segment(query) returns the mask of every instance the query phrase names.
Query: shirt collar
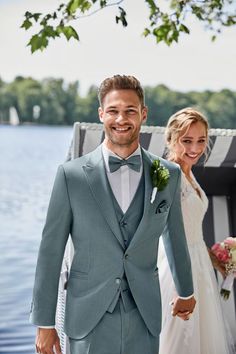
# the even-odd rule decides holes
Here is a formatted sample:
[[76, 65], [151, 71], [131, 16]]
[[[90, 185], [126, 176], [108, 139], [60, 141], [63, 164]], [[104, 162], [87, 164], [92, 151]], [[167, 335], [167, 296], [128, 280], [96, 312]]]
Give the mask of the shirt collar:
[[[109, 149], [106, 146], [104, 142], [102, 144], [102, 152], [105, 165], [106, 171], [109, 172], [110, 172], [109, 165], [108, 160], [109, 162], [109, 156], [114, 156], [118, 158], [123, 159], [117, 155]], [[141, 158], [141, 164], [142, 162], [142, 157], [140, 144], [137, 149], [130, 155], [126, 158], [126, 159], [132, 156], [139, 155]]]

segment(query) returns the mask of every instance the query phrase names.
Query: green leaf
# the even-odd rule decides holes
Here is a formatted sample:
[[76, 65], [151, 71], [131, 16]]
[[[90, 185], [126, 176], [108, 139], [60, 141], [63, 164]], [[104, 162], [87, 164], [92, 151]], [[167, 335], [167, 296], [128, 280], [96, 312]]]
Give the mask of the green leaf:
[[50, 16], [49, 14], [47, 15], [40, 21], [40, 25], [44, 27], [48, 25], [47, 24], [48, 20], [51, 18], [51, 14]]
[[[100, 0], [100, 7], [102, 8], [106, 6], [107, 5], [107, 1], [105, 0]], [[93, 0], [93, 3], [97, 2], [95, 1], [97, 0]]]
[[32, 22], [30, 20], [26, 19], [21, 26], [21, 28], [25, 28], [25, 30], [27, 30], [32, 26]]
[[66, 8], [66, 12], [70, 15], [74, 15], [75, 13], [78, 9], [82, 12], [84, 13], [86, 11], [90, 9], [91, 5], [92, 4], [88, 1], [86, 0], [70, 0], [70, 1]]
[[118, 7], [120, 12], [120, 16], [116, 16], [116, 23], [118, 23], [120, 21], [124, 27], [127, 27], [128, 23], [126, 19], [126, 13], [124, 9], [120, 7]]
[[204, 10], [201, 8], [197, 6], [193, 5], [190, 7], [192, 7], [192, 11], [193, 13], [199, 20], [204, 21], [203, 14], [204, 14]]
[[171, 40], [170, 45], [172, 42], [173, 41], [178, 42], [179, 35], [179, 31], [178, 30], [174, 30], [176, 31], [173, 31], [172, 36], [171, 34], [169, 40]]
[[57, 10], [58, 11], [60, 12], [61, 11], [64, 6], [65, 8], [65, 4], [63, 3], [61, 4], [60, 4]]
[[154, 0], [145, 0], [145, 1], [149, 6], [151, 10], [153, 13], [158, 9], [157, 5], [156, 5]]
[[37, 50], [42, 50], [46, 48], [48, 44], [48, 39], [43, 35], [35, 34], [37, 35], [33, 35], [28, 44], [31, 48], [31, 52], [33, 53]]
[[225, 23], [223, 24], [226, 26], [232, 26], [236, 24], [236, 16], [228, 16], [228, 17]]
[[27, 18], [31, 18], [32, 17], [32, 13], [28, 11], [26, 11], [24, 16]]
[[151, 32], [148, 28], [145, 28], [143, 32], [143, 34], [146, 38]]
[[158, 42], [162, 40], [166, 40], [169, 32], [171, 31], [171, 26], [169, 24], [165, 24], [155, 28], [153, 31], [154, 37], [155, 35]]
[[184, 24], [181, 24], [179, 27], [179, 31], [184, 32], [188, 34], [190, 33], [189, 28], [188, 30], [188, 26], [187, 28]]
[[32, 16], [34, 19], [36, 23], [42, 14], [40, 13], [35, 13], [33, 14], [32, 15]]
[[64, 35], [68, 41], [73, 37], [74, 38], [79, 41], [79, 37], [78, 34], [75, 29], [71, 26], [59, 26], [58, 25], [57, 30], [60, 35], [60, 33], [64, 34]]
[[69, 15], [70, 15], [74, 14], [77, 10], [79, 6], [79, 2], [81, 1], [78, 0], [71, 0], [68, 5], [66, 9]]
[[43, 29], [43, 33], [46, 37], [50, 37], [55, 38], [59, 36], [58, 31], [56, 30], [51, 26], [45, 26], [44, 31]]

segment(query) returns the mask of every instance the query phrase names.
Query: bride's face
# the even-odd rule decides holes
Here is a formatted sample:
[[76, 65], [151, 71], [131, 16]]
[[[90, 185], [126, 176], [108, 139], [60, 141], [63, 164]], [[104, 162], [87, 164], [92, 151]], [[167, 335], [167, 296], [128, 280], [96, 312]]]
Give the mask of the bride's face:
[[207, 138], [206, 129], [205, 125], [201, 122], [195, 122], [190, 125], [187, 129], [181, 133], [177, 142], [173, 148], [176, 157], [176, 161], [181, 165], [184, 164], [191, 168], [195, 164], [196, 164], [205, 151], [207, 146]]

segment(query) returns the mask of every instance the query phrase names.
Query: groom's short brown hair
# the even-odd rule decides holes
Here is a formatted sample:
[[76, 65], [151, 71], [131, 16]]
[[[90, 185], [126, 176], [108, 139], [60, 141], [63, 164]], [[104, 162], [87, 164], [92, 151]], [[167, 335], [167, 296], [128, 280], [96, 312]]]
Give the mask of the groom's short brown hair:
[[102, 82], [98, 90], [98, 97], [101, 108], [103, 106], [103, 102], [105, 97], [110, 91], [115, 90], [132, 90], [136, 92], [137, 96], [138, 96], [142, 107], [144, 107], [145, 103], [144, 102], [144, 91], [140, 83], [134, 76], [118, 75], [114, 75], [113, 77], [107, 78]]

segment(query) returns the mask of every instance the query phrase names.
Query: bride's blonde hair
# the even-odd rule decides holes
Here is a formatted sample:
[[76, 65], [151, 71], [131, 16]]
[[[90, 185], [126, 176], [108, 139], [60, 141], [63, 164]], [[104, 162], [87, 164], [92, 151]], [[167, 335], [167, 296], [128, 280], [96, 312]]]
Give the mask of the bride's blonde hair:
[[207, 120], [203, 114], [191, 107], [187, 107], [177, 112], [170, 117], [167, 123], [165, 134], [168, 151], [167, 156], [168, 160], [175, 160], [174, 146], [178, 141], [180, 137], [187, 131], [192, 123], [200, 122], [204, 124], [206, 131], [207, 147], [205, 153], [206, 159], [210, 150], [209, 143], [209, 125]]

